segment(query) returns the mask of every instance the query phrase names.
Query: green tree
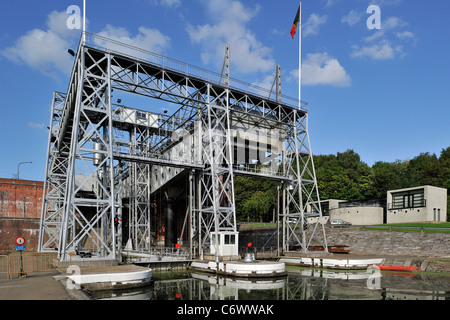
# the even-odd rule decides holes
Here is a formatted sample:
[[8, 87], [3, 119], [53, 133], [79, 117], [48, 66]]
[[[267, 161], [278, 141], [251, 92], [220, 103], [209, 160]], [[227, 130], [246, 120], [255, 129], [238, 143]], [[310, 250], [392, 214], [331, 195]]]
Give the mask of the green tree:
[[439, 161], [440, 172], [439, 173], [439, 179], [442, 185], [441, 186], [445, 188], [450, 189], [450, 147], [446, 148], [448, 149], [443, 149], [440, 156]]
[[247, 215], [247, 221], [256, 221], [263, 222], [267, 216], [271, 207], [273, 202], [267, 195], [264, 191], [255, 191], [250, 198], [245, 201], [243, 207], [244, 211]]
[[439, 177], [441, 169], [439, 160], [435, 154], [423, 153], [409, 161], [408, 170], [409, 184], [410, 186], [429, 185], [438, 186], [443, 184]]
[[408, 185], [407, 170], [408, 166], [408, 162], [397, 161], [392, 163], [384, 162], [376, 162], [372, 167], [373, 175], [372, 177], [373, 181], [373, 185], [375, 192], [374, 197], [382, 198], [385, 197], [388, 190], [393, 190], [397, 189], [404, 188]]
[[273, 220], [273, 209], [276, 205], [277, 183], [273, 181], [252, 177], [241, 176], [235, 177], [235, 189], [236, 205], [237, 219], [241, 221], [269, 221]]
[[[431, 185], [448, 189], [448, 212], [450, 216], [450, 147], [442, 150], [439, 158], [434, 154], [422, 153], [411, 160], [388, 162], [377, 162], [371, 167], [362, 161], [359, 155], [353, 150], [349, 150], [332, 155], [318, 155], [314, 157], [317, 180], [321, 199], [329, 199], [333, 198], [351, 201], [365, 200], [371, 198], [384, 198], [388, 190], [392, 190], [424, 185]], [[276, 204], [276, 182], [253, 177], [237, 176], [235, 180], [235, 191], [237, 215], [239, 220], [271, 221], [273, 209]]]
[[440, 179], [442, 183], [441, 187], [446, 188], [447, 188], [447, 212], [448, 220], [446, 221], [450, 221], [450, 147], [447, 148], [442, 150], [440, 156], [439, 160], [440, 164]]
[[353, 150], [346, 150], [348, 151], [335, 155], [315, 156], [316, 173], [321, 199], [328, 199], [332, 198], [353, 201], [361, 200], [372, 197], [376, 192], [373, 182], [373, 174], [372, 170], [366, 163], [362, 162], [359, 155]]

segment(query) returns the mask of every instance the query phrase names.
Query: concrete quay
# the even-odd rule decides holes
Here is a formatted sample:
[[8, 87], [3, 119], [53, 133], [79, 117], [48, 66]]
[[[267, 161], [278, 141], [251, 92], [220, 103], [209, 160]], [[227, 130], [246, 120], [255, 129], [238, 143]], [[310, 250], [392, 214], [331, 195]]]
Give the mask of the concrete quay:
[[25, 300], [29, 301], [38, 300], [48, 300], [52, 301], [71, 300], [89, 300], [89, 298], [82, 290], [67, 290], [65, 281], [61, 281], [60, 274], [57, 272], [50, 272], [52, 273], [33, 274], [25, 278], [20, 278], [11, 280], [5, 279], [0, 279], [0, 301], [10, 301]]
[[92, 291], [118, 289], [135, 288], [149, 285], [151, 278], [151, 269], [134, 265], [119, 265], [115, 266], [99, 266], [95, 267], [89, 266], [73, 267], [66, 269], [62, 268], [58, 271], [42, 273], [32, 273], [24, 277], [11, 280], [7, 279], [0, 279], [0, 300], [91, 300], [88, 292]]

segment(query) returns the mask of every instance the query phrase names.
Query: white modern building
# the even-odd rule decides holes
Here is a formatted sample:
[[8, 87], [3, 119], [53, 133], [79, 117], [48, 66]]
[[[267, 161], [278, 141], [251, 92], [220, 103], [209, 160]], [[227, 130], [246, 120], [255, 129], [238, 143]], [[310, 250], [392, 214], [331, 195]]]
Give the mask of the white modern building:
[[387, 223], [423, 222], [447, 222], [447, 189], [426, 185], [428, 186], [424, 186], [388, 191], [387, 194]]
[[384, 211], [382, 206], [376, 205], [367, 205], [359, 203], [355, 204], [349, 203], [346, 207], [344, 202], [339, 207], [330, 210], [330, 220], [334, 220], [339, 219], [352, 223], [354, 225], [374, 225], [383, 224], [383, 217]]
[[370, 225], [383, 224], [384, 207], [379, 201], [373, 202], [350, 202], [345, 200], [331, 199], [320, 201], [324, 218], [326, 222], [339, 219], [349, 222], [353, 225]]
[[376, 201], [367, 201], [351, 202], [343, 200], [333, 199], [323, 200], [320, 202], [325, 221], [330, 221], [340, 219], [349, 222], [354, 225], [376, 225], [386, 223], [431, 222], [447, 222], [447, 189], [426, 185], [427, 186], [414, 187], [388, 191], [386, 199], [380, 199]]

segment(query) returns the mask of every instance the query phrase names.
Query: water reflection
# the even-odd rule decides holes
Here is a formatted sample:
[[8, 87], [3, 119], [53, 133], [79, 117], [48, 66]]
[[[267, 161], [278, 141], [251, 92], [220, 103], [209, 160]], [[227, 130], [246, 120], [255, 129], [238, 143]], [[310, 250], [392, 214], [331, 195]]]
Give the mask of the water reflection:
[[91, 295], [96, 299], [162, 300], [239, 300], [243, 301], [254, 300], [450, 300], [450, 276], [414, 274], [396, 274], [382, 273], [380, 278], [374, 280], [375, 275], [370, 272], [338, 272], [326, 270], [289, 267], [287, 276], [280, 278], [252, 280], [218, 276], [206, 273], [184, 271], [180, 272], [154, 272], [153, 280], [150, 286], [138, 289], [125, 291], [111, 291], [97, 292]]

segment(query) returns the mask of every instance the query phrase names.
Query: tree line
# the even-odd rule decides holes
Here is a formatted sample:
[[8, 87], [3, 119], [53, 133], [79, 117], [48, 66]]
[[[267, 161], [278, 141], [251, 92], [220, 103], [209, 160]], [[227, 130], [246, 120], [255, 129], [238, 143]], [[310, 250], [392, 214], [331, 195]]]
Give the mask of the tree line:
[[[450, 213], [450, 147], [442, 150], [439, 156], [429, 153], [423, 153], [409, 160], [398, 160], [394, 162], [377, 162], [371, 167], [362, 161], [358, 153], [351, 149], [335, 155], [318, 155], [314, 157], [317, 181], [321, 200], [332, 199], [338, 199], [352, 201], [360, 201], [385, 198], [387, 191], [424, 185], [429, 185], [446, 188], [448, 193], [447, 212]], [[277, 182], [239, 175], [235, 180], [235, 191], [237, 219], [241, 221], [273, 221], [277, 200]]]

